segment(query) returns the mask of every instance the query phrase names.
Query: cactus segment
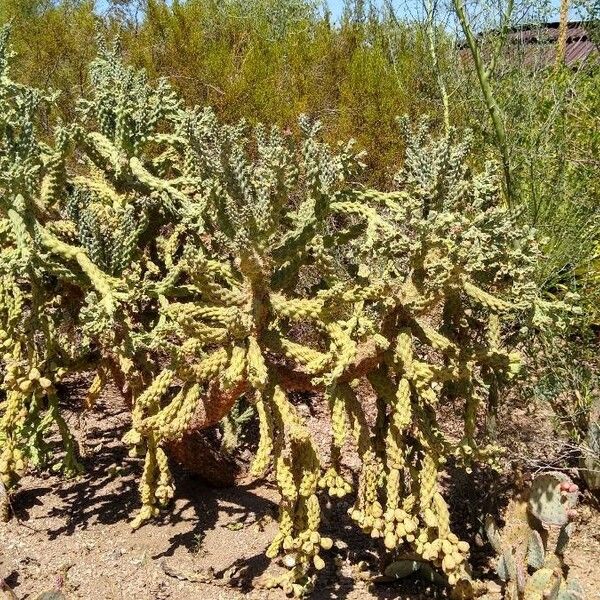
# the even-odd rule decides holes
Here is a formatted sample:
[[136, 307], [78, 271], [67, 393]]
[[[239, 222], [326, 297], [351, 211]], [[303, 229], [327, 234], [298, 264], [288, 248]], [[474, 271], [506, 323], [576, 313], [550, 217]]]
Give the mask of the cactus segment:
[[595, 400], [590, 411], [588, 429], [584, 445], [582, 450], [581, 465], [581, 472], [588, 488], [593, 492], [600, 490], [600, 400]]
[[571, 537], [572, 536], [574, 527], [572, 521], [562, 526], [559, 533], [557, 540], [555, 552], [557, 555], [561, 556], [563, 555]]
[[537, 599], [542, 600], [550, 591], [554, 586], [556, 578], [555, 574], [552, 569], [543, 568], [536, 571], [528, 580], [525, 589], [525, 595], [533, 600]]
[[535, 517], [546, 527], [551, 526], [562, 526], [567, 524], [570, 519], [568, 511], [574, 508], [577, 502], [578, 496], [577, 488], [568, 476], [559, 472], [548, 472], [538, 475], [534, 480], [529, 499], [529, 511]]
[[531, 533], [527, 549], [527, 564], [534, 569], [539, 569], [543, 567], [545, 559], [545, 548], [540, 534], [535, 529]]
[[384, 572], [386, 576], [401, 579], [416, 573], [420, 569], [421, 563], [413, 560], [398, 560], [400, 561], [395, 561], [386, 567]]
[[571, 579], [567, 582], [564, 582], [559, 591], [557, 595], [557, 600], [585, 600], [585, 596], [584, 591], [580, 583], [577, 580]]

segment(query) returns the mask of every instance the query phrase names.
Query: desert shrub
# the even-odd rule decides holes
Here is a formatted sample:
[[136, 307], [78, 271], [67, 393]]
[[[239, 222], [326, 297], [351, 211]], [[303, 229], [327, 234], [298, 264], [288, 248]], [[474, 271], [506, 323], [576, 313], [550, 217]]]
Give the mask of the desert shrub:
[[[361, 174], [371, 185], [388, 183], [404, 151], [394, 120], [397, 114], [437, 116], [439, 97], [424, 38], [418, 24], [401, 23], [375, 11], [360, 20], [351, 9], [339, 24], [308, 0], [246, 1], [187, 0], [178, 2], [125, 0], [97, 3], [86, 0], [0, 0], [0, 19], [13, 21], [13, 43], [18, 54], [13, 69], [19, 80], [32, 86], [62, 90], [54, 109], [67, 121], [72, 121], [74, 100], [89, 83], [86, 66], [97, 51], [97, 34], [118, 40], [130, 63], [146, 70], [151, 79], [166, 77], [189, 105], [212, 106], [219, 117], [229, 123], [244, 118], [254, 125], [260, 122], [274, 123], [299, 135], [296, 118], [303, 112], [323, 121], [323, 138], [330, 143], [353, 136], [368, 151], [367, 160], [370, 168]], [[440, 56], [450, 64], [448, 36], [443, 36]], [[103, 13], [98, 8], [108, 5], [113, 8]]]
[[[470, 136], [451, 130], [443, 137], [430, 136], [426, 122], [412, 128], [401, 122], [408, 152], [391, 191], [384, 192], [351, 183], [364, 165], [352, 142], [333, 149], [320, 139], [320, 123], [302, 117], [300, 144], [276, 127], [222, 124], [211, 109], [187, 109], [164, 80], [150, 86], [144, 73], [123, 65], [116, 53], [105, 48], [90, 66], [91, 92], [78, 102], [74, 121], [57, 126], [52, 143], [39, 140], [39, 114], [57, 98], [11, 80], [6, 30], [0, 44], [1, 151], [0, 242], [0, 339], [3, 347], [0, 475], [5, 485], [14, 487], [29, 465], [50, 461], [46, 439], [51, 426], [58, 427], [66, 453], [61, 465], [68, 475], [78, 472], [74, 443], [58, 404], [56, 385], [67, 374], [90, 369], [96, 373], [85, 402], [90, 409], [110, 378], [131, 401], [131, 428], [124, 438], [133, 453], [145, 456], [140, 486], [142, 506], [132, 525], [138, 527], [168, 505], [174, 493], [167, 455], [191, 432], [220, 422], [242, 396], [256, 408], [261, 436], [252, 470], [258, 477], [271, 467], [282, 497], [278, 533], [266, 553], [271, 558], [284, 553], [290, 571], [269, 583], [300, 594], [312, 587], [311, 568], [323, 568], [321, 553], [333, 544], [319, 533], [323, 495], [355, 497], [351, 519], [396, 555], [413, 552], [443, 571], [450, 585], [469, 586], [468, 543], [454, 535], [438, 476], [449, 458], [468, 469], [474, 461], [494, 466], [499, 449], [487, 440], [480, 418], [495, 407], [519, 369], [519, 354], [512, 349], [515, 325], [543, 326], [553, 306], [539, 297], [534, 272], [541, 257], [534, 229], [520, 224], [501, 202], [496, 168], [490, 162], [480, 172], [469, 169]], [[322, 399], [330, 410], [331, 448], [328, 460], [320, 455], [307, 424], [291, 397], [299, 389]], [[439, 420], [440, 405], [452, 405], [463, 426], [459, 438], [446, 435]], [[360, 460], [356, 483], [342, 467], [345, 442], [352, 440]], [[369, 418], [364, 388], [376, 397], [377, 419]]]
[[531, 381], [531, 388], [527, 391], [533, 402], [546, 402], [551, 408], [554, 414], [554, 427], [558, 434], [557, 441], [561, 446], [561, 455], [565, 464], [579, 469], [579, 474], [591, 491], [597, 491], [600, 486], [600, 438], [599, 433], [600, 395], [598, 359], [594, 341], [580, 339], [581, 331], [571, 331], [571, 335], [560, 338], [556, 336], [537, 336], [531, 354], [535, 364], [533, 370], [537, 375]]
[[86, 0], [66, 0], [59, 2], [48, 0], [1, 0], [0, 5], [0, 23], [11, 22], [13, 47], [16, 53], [13, 66], [21, 81], [45, 89], [50, 87], [61, 91], [61, 95], [53, 107], [66, 119], [72, 118], [76, 98], [82, 94], [87, 84], [87, 66], [96, 53], [95, 39], [100, 23], [93, 11], [93, 3]]
[[[542, 232], [546, 260], [539, 264], [537, 279], [543, 291], [559, 297], [567, 291], [579, 293], [591, 319], [595, 318], [598, 288], [594, 278], [598, 245], [600, 200], [596, 183], [599, 175], [598, 150], [598, 100], [599, 66], [597, 55], [592, 54], [587, 60], [559, 67], [555, 66], [552, 45], [521, 44], [513, 38], [506, 41], [506, 50], [498, 54], [489, 75], [490, 88], [501, 114], [506, 140], [506, 157], [510, 166], [513, 209], [521, 214], [521, 219]], [[482, 99], [472, 61], [468, 57], [458, 70], [462, 84], [455, 93], [473, 112], [468, 122], [473, 127], [480, 157], [498, 154], [496, 135]], [[499, 31], [492, 29], [477, 37], [484, 55], [498, 41]], [[592, 23], [584, 27], [592, 33]], [[540, 24], [541, 36], [545, 25]]]

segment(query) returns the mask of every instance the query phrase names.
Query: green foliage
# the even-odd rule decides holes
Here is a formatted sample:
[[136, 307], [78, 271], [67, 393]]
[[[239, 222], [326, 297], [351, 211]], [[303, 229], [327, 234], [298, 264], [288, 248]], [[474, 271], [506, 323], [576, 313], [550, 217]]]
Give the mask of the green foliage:
[[95, 37], [100, 23], [93, 10], [95, 4], [90, 0], [61, 0], [57, 2], [50, 0], [0, 0], [0, 23], [12, 22], [12, 43], [16, 54], [14, 67], [19, 79], [25, 83], [46, 89], [50, 87], [61, 91], [59, 102], [60, 111], [66, 120], [72, 118], [75, 99], [84, 92], [86, 81], [87, 66], [96, 53]]
[[600, 457], [600, 447], [597, 435], [600, 413], [598, 356], [594, 341], [578, 337], [572, 328], [564, 340], [552, 335], [537, 336], [528, 354], [532, 357], [532, 371], [538, 374], [533, 380], [526, 395], [534, 402], [543, 402], [548, 404], [554, 413], [554, 424], [556, 432], [567, 441], [566, 449], [580, 464], [580, 475], [592, 491], [598, 489], [598, 477]]
[[[39, 142], [38, 111], [57, 99], [10, 80], [5, 32], [0, 50], [2, 117], [0, 224], [3, 263], [0, 309], [3, 348], [2, 481], [13, 487], [30, 462], [42, 464], [50, 458], [43, 440], [50, 424], [57, 424], [67, 453], [62, 465], [68, 474], [77, 471], [73, 442], [58, 405], [55, 385], [67, 373], [93, 368], [97, 373], [86, 398], [90, 407], [108, 379], [113, 379], [132, 400], [132, 427], [125, 437], [133, 455], [145, 455], [141, 486], [142, 508], [131, 524], [136, 528], [159, 513], [174, 495], [167, 454], [189, 432], [221, 422], [242, 396], [256, 407], [261, 437], [252, 471], [259, 476], [271, 465], [282, 497], [279, 530], [266, 555], [285, 555], [290, 571], [269, 583], [300, 595], [312, 587], [312, 568], [321, 569], [332, 541], [319, 533], [323, 495], [356, 495], [350, 517], [399, 558], [411, 551], [441, 570], [450, 585], [469, 584], [468, 545], [451, 531], [449, 512], [437, 479], [449, 457], [468, 469], [474, 461], [494, 464], [499, 449], [487, 442], [477, 423], [519, 370], [519, 355], [511, 350], [504, 335], [517, 320], [543, 322], [542, 313], [553, 306], [539, 298], [533, 275], [541, 256], [534, 229], [520, 225], [501, 203], [495, 166], [473, 173], [468, 166], [471, 137], [458, 141], [456, 130], [433, 138], [425, 121], [412, 130], [400, 121], [408, 153], [389, 193], [352, 184], [364, 165], [352, 142], [332, 148], [320, 139], [320, 123], [300, 118], [301, 144], [275, 127], [221, 124], [212, 109], [185, 108], [165, 80], [150, 86], [144, 74], [122, 64], [116, 52], [104, 48], [90, 66], [91, 93], [78, 102], [74, 121], [56, 129], [52, 143]], [[331, 410], [331, 456], [320, 457], [306, 421], [289, 398], [298, 389], [323, 397]], [[451, 403], [463, 414], [464, 430], [458, 442], [446, 436], [438, 422], [439, 406]], [[361, 462], [356, 489], [341, 467], [344, 440], [353, 440]], [[361, 390], [366, 385], [377, 395], [378, 421], [370, 425]]]
[[[520, 50], [508, 50], [499, 56], [492, 81], [492, 89], [497, 102], [502, 109], [512, 177], [514, 209], [522, 214], [522, 219], [538, 229], [544, 237], [544, 250], [548, 259], [539, 265], [537, 277], [540, 287], [556, 298], [568, 291], [581, 294], [587, 323], [597, 321], [598, 287], [596, 260], [598, 253], [600, 205], [597, 182], [600, 175], [598, 124], [598, 86], [600, 82], [600, 63], [592, 57], [588, 62], [557, 70], [548, 65], [549, 47], [530, 45]], [[478, 147], [493, 148], [495, 135], [477, 91], [476, 80], [471, 67], [462, 68], [463, 99], [473, 112], [468, 122], [473, 128]]]
[[[89, 83], [86, 66], [95, 54], [97, 32], [118, 40], [132, 63], [145, 69], [151, 78], [167, 77], [190, 105], [209, 105], [228, 123], [244, 118], [253, 123], [270, 122], [298, 133], [297, 116], [304, 112], [325, 121], [324, 138], [331, 143], [354, 135], [367, 152], [370, 169], [362, 175], [374, 183], [387, 182], [402, 153], [394, 121], [396, 114], [435, 114], [439, 97], [425, 41], [418, 25], [399, 25], [390, 19], [372, 17], [360, 23], [349, 18], [338, 28], [307, 0], [266, 1], [262, 0], [215, 2], [211, 0], [190, 0], [171, 3], [153, 0], [134, 19], [126, 1], [104, 16], [95, 13], [90, 0], [26, 0], [0, 0], [0, 17], [13, 19], [13, 41], [19, 57], [14, 69], [23, 82], [44, 88], [50, 87], [61, 90], [57, 111], [69, 122], [73, 117], [74, 100]], [[451, 64], [448, 39], [442, 38], [442, 59]]]

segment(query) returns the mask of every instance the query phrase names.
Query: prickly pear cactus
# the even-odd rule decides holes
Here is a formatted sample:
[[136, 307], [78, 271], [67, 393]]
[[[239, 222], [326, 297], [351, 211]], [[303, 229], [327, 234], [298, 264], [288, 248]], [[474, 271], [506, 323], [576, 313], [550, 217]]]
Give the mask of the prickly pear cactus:
[[486, 518], [486, 531], [489, 541], [499, 557], [496, 567], [497, 574], [505, 585], [505, 597], [510, 600], [545, 600], [549, 598], [564, 600], [573, 599], [583, 600], [584, 596], [580, 584], [572, 578], [567, 578], [563, 557], [566, 547], [573, 532], [573, 522], [578, 496], [578, 488], [564, 473], [549, 472], [536, 475], [527, 494], [511, 501], [504, 516], [505, 525], [501, 532], [492, 518]]
[[[144, 456], [140, 511], [132, 523], [136, 528], [156, 515], [174, 496], [167, 452], [189, 432], [218, 423], [242, 396], [255, 407], [261, 436], [252, 471], [257, 477], [271, 469], [281, 494], [279, 531], [266, 553], [271, 558], [284, 555], [288, 573], [268, 583], [300, 595], [308, 590], [333, 541], [319, 533], [324, 496], [353, 496], [352, 521], [396, 556], [412, 553], [441, 571], [451, 586], [468, 579], [469, 544], [452, 532], [450, 514], [438, 480], [448, 458], [469, 469], [474, 460], [493, 465], [499, 452], [478, 430], [481, 414], [499, 402], [500, 390], [519, 372], [519, 355], [506, 345], [504, 333], [516, 318], [525, 319], [539, 307], [533, 275], [539, 254], [534, 231], [522, 226], [502, 205], [494, 166], [473, 174], [467, 166], [470, 140], [456, 141], [456, 132], [435, 140], [423, 124], [413, 131], [403, 124], [409, 152], [390, 192], [360, 188], [350, 183], [363, 164], [350, 142], [333, 150], [319, 140], [319, 124], [302, 117], [299, 147], [276, 128], [220, 125], [211, 109], [185, 109], [165, 82], [151, 88], [144, 75], [124, 66], [113, 51], [104, 50], [91, 67], [92, 89], [79, 105], [77, 121], [57, 128], [54, 143], [38, 141], [36, 109], [53, 98], [10, 81], [6, 35], [0, 48], [1, 153], [0, 240], [0, 339], [6, 353], [2, 360], [1, 477], [8, 486], [14, 486], [31, 458], [45, 462], [44, 434], [54, 422], [64, 438], [66, 472], [76, 472], [72, 440], [58, 406], [56, 384], [66, 374], [83, 369], [96, 371], [84, 405], [90, 409], [110, 378], [132, 402], [132, 426], [125, 439], [132, 453]], [[291, 398], [298, 390], [323, 398], [331, 417], [331, 450], [321, 457], [307, 422]], [[439, 406], [452, 403], [463, 417], [464, 429], [458, 441], [446, 437], [439, 422]], [[353, 443], [361, 462], [355, 481], [341, 466], [346, 442]], [[376, 396], [377, 420], [370, 423], [367, 395]]]
[[552, 526], [564, 526], [571, 520], [573, 512], [578, 500], [578, 488], [566, 474], [559, 472], [548, 472], [537, 475], [534, 479], [529, 494], [528, 507], [529, 513], [542, 523], [543, 527], [548, 528]]

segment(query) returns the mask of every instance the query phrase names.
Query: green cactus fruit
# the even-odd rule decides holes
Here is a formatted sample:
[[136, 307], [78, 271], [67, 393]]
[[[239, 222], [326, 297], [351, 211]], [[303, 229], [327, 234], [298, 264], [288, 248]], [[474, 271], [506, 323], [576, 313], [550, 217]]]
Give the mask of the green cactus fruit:
[[532, 483], [528, 505], [529, 512], [540, 521], [545, 528], [552, 526], [562, 526], [568, 523], [571, 517], [569, 511], [576, 507], [578, 496], [577, 487], [567, 475], [557, 472], [548, 472], [536, 476]]
[[545, 556], [545, 547], [541, 536], [537, 530], [533, 530], [530, 535], [527, 550], [527, 564], [532, 568], [537, 570], [544, 566]]

